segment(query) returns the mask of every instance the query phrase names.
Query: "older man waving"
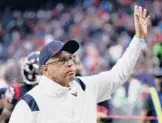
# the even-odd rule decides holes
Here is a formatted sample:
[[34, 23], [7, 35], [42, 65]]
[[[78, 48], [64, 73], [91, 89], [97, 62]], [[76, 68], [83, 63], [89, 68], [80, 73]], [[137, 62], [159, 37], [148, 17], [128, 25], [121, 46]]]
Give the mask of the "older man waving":
[[129, 46], [123, 55], [118, 61], [117, 63], [110, 71], [102, 72], [96, 75], [79, 77], [80, 78], [75, 78], [75, 68], [74, 63], [75, 57], [74, 53], [79, 49], [79, 45], [76, 41], [72, 40], [65, 43], [58, 41], [53, 41], [43, 47], [40, 53], [40, 66], [43, 76], [40, 81], [38, 85], [24, 96], [19, 102], [15, 108], [13, 112], [9, 123], [96, 123], [96, 119], [97, 115], [96, 110], [96, 103], [109, 99], [114, 91], [126, 81], [133, 70], [141, 51], [143, 46], [145, 42], [144, 38], [146, 37], [147, 33], [147, 27], [150, 16], [146, 16], [148, 11], [139, 6], [135, 6], [134, 12], [135, 34]]

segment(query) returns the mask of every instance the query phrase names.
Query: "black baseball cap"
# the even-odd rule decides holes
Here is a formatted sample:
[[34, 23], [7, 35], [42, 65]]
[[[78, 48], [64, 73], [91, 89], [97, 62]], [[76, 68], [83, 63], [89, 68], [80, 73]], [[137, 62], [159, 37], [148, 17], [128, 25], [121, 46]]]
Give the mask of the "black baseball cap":
[[71, 40], [67, 41], [66, 43], [64, 43], [60, 41], [52, 41], [44, 46], [41, 50], [40, 53], [39, 57], [40, 67], [43, 65], [47, 64], [46, 63], [49, 59], [57, 54], [62, 51], [66, 51], [72, 54], [76, 52], [79, 48], [79, 43], [77, 41], [73, 40]]

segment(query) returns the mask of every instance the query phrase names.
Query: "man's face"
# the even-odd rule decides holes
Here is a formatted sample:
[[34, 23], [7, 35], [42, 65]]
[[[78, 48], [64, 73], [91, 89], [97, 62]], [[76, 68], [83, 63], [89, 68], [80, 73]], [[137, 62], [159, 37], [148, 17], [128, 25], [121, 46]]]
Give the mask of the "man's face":
[[49, 78], [50, 78], [56, 82], [64, 86], [67, 86], [69, 82], [73, 80], [75, 76], [76, 71], [75, 68], [74, 64], [75, 56], [65, 51], [61, 51], [58, 55], [48, 60], [45, 66], [47, 67], [47, 70]]

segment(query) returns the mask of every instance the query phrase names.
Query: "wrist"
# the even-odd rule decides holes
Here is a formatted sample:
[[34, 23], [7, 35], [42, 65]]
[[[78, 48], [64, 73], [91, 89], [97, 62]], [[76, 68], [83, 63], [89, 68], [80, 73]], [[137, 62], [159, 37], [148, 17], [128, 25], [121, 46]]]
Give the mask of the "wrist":
[[142, 35], [135, 34], [135, 37], [142, 39], [144, 39], [146, 37]]

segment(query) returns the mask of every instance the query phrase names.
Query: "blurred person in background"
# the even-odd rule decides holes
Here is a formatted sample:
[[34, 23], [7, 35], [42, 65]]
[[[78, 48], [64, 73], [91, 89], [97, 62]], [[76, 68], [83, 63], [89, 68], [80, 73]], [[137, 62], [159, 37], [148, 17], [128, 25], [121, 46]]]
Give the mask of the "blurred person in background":
[[[5, 88], [0, 88], [0, 116], [4, 108], [6, 103], [4, 102], [6, 102], [5, 98], [5, 94], [7, 89], [7, 87]], [[4, 120], [0, 120], [0, 123], [4, 123], [2, 121]]]
[[162, 71], [156, 71], [152, 74], [154, 74], [155, 87], [151, 87], [148, 92], [146, 96], [145, 97], [143, 105], [143, 109], [141, 111], [141, 118], [140, 123], [147, 123], [149, 120], [147, 119], [145, 119], [145, 117], [150, 116], [154, 116], [158, 118], [157, 120], [150, 120], [150, 122], [151, 123], [161, 123], [162, 121]]
[[[5, 106], [6, 102], [5, 95], [6, 91], [10, 84], [10, 81], [9, 83], [8, 79], [6, 75], [6, 70], [9, 68], [6, 68], [11, 66], [6, 66], [9, 64], [5, 63], [1, 63], [0, 68], [1, 72], [0, 73], [0, 116]], [[1, 123], [1, 119], [0, 122]]]
[[128, 92], [127, 102], [130, 107], [129, 112], [129, 114], [135, 115], [139, 115], [141, 107], [140, 104], [140, 100], [141, 102], [140, 96], [142, 92], [141, 92], [143, 88], [143, 86], [141, 82], [135, 77], [136, 76], [132, 74], [129, 79], [129, 83]]
[[23, 77], [23, 82], [18, 82], [11, 84], [9, 88], [6, 90], [5, 95], [6, 104], [5, 104], [4, 108], [0, 117], [1, 118], [0, 120], [3, 121], [5, 120], [6, 123], [8, 123], [8, 121], [12, 112], [12, 111], [19, 100], [22, 96], [30, 90], [36, 85], [37, 85], [40, 77], [41, 76], [39, 70], [39, 53], [38, 51], [30, 53], [27, 57], [26, 56], [22, 62], [22, 70], [21, 70]]
[[84, 69], [82, 64], [78, 55], [77, 54], [76, 59], [74, 62], [75, 67], [76, 71], [76, 76], [83, 76], [84, 74]]
[[159, 43], [158, 41], [155, 45], [154, 45], [152, 49], [154, 54], [156, 55], [159, 60], [159, 65], [162, 69], [162, 40], [161, 42], [162, 38]]
[[97, 104], [97, 121], [100, 123], [112, 123], [112, 121], [113, 123], [112, 118], [108, 118], [108, 116], [110, 113], [111, 108], [110, 110], [111, 103], [110, 105], [110, 100], [106, 100]]
[[142, 8], [141, 6], [135, 6], [134, 13], [135, 35], [126, 51], [123, 55], [121, 59], [119, 59], [116, 65], [109, 71], [102, 72], [96, 75], [88, 76], [84, 76], [75, 78], [75, 67], [74, 65], [75, 57], [74, 53], [79, 49], [79, 45], [76, 41], [72, 40], [68, 41], [64, 43], [60, 41], [53, 41], [45, 45], [41, 50], [39, 59], [41, 71], [43, 75], [40, 80], [39, 84], [26, 94], [23, 97], [17, 104], [11, 116], [9, 123], [36, 123], [59, 122], [66, 123], [67, 121], [73, 123], [85, 123], [89, 122], [92, 123], [96, 123], [97, 114], [96, 109], [96, 104], [103, 101], [111, 98], [111, 94], [119, 87], [124, 84], [133, 70], [145, 42], [144, 38], [146, 37], [147, 33], [147, 29], [150, 16], [147, 16], [147, 10]]

